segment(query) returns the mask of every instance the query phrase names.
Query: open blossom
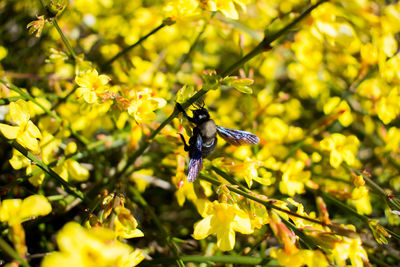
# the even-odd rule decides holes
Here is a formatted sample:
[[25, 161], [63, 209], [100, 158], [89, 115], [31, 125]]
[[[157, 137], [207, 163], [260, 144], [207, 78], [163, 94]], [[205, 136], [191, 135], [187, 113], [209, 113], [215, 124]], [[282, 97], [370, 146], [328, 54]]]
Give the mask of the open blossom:
[[92, 104], [96, 102], [99, 95], [105, 92], [109, 87], [108, 83], [111, 79], [106, 75], [99, 75], [96, 69], [92, 69], [78, 76], [76, 76], [75, 81], [80, 87], [76, 91], [78, 97], [80, 98], [82, 97], [87, 103]]
[[207, 3], [211, 11], [219, 11], [223, 14], [228, 18], [233, 19], [239, 19], [239, 15], [236, 9], [235, 4], [239, 5], [241, 8], [245, 10], [245, 5], [248, 1], [238, 0], [208, 0]]
[[30, 120], [30, 115], [28, 106], [26, 101], [20, 99], [15, 102], [11, 102], [9, 106], [9, 114], [11, 117], [11, 121], [17, 126], [12, 126], [5, 124], [0, 123], [0, 131], [6, 138], [11, 139], [15, 139], [18, 143], [26, 148], [35, 152], [38, 152], [39, 148], [39, 144], [37, 138], [41, 138], [41, 134], [39, 130], [35, 124]]
[[51, 253], [44, 258], [41, 265], [42, 267], [65, 266], [98, 267], [114, 266], [121, 267], [135, 266], [144, 259], [143, 253], [139, 250], [135, 250], [130, 246], [115, 239], [115, 234], [111, 229], [103, 228], [98, 228], [86, 229], [75, 222], [69, 222], [57, 233], [57, 243], [60, 251]]
[[215, 201], [210, 203], [204, 215], [207, 215], [203, 219], [195, 224], [193, 236], [196, 239], [203, 239], [210, 235], [215, 233], [217, 236], [217, 245], [221, 251], [233, 250], [235, 243], [235, 232], [237, 231], [243, 234], [250, 234], [254, 231], [251, 226], [251, 222], [249, 216], [245, 212], [235, 205], [231, 205], [226, 203], [220, 203]]
[[127, 111], [128, 111], [129, 115], [133, 116], [137, 123], [143, 123], [150, 122], [156, 119], [156, 115], [154, 111], [165, 106], [166, 102], [163, 98], [156, 98], [152, 96], [152, 90], [148, 88], [145, 88], [135, 94]]
[[0, 210], [0, 222], [6, 222], [10, 225], [13, 225], [21, 223], [25, 220], [34, 216], [41, 216], [46, 215], [51, 212], [51, 206], [47, 198], [41, 195], [33, 195], [23, 199], [6, 199], [1, 201]]
[[343, 161], [352, 166], [356, 161], [356, 154], [358, 150], [359, 143], [360, 143], [357, 137], [353, 135], [347, 137], [341, 134], [335, 133], [328, 137], [323, 139], [320, 143], [321, 148], [324, 150], [330, 151], [330, 165], [335, 168], [338, 168]]

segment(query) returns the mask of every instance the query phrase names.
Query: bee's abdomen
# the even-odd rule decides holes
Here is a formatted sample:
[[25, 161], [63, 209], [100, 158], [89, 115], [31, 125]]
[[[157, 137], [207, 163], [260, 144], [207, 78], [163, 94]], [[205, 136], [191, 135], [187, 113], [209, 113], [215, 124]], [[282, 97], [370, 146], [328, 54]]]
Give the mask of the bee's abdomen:
[[215, 137], [213, 138], [203, 140], [202, 149], [202, 157], [204, 158], [208, 156], [212, 153], [213, 153], [216, 147], [217, 143], [217, 138]]

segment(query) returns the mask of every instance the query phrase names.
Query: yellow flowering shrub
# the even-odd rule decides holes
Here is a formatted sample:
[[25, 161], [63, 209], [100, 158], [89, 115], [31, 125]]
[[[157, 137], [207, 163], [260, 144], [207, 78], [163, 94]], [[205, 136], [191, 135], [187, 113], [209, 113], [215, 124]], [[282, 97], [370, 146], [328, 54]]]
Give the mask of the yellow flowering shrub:
[[103, 266], [170, 265], [329, 266], [395, 266], [398, 262], [400, 231], [400, 201], [397, 193], [400, 188], [400, 56], [399, 51], [400, 3], [396, 1], [370, 0], [174, 0], [170, 1], [74, 0], [42, 0], [38, 1], [4, 1], [0, 3], [0, 155], [0, 262], [12, 266]]

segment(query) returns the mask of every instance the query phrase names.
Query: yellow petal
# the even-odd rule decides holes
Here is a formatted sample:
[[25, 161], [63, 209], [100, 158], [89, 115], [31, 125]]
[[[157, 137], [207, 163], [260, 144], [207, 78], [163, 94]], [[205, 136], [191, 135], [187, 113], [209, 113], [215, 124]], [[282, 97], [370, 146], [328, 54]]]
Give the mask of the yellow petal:
[[70, 222], [63, 226], [63, 227], [57, 234], [56, 238], [59, 249], [64, 252], [69, 252], [72, 254], [76, 253], [76, 251], [79, 251], [84, 243], [86, 243], [89, 238], [84, 228], [79, 225], [78, 223], [74, 222]]
[[389, 57], [393, 56], [397, 50], [397, 42], [393, 35], [389, 34], [382, 38], [382, 45], [384, 53]]
[[28, 218], [34, 216], [42, 216], [46, 215], [50, 213], [52, 209], [51, 205], [47, 199], [47, 198], [41, 195], [32, 195], [23, 200], [23, 201], [20, 208], [20, 214], [21, 218]]
[[36, 187], [42, 184], [44, 180], [45, 176], [44, 173], [40, 173], [42, 174], [37, 174], [29, 178], [28, 180], [32, 185]]
[[84, 92], [83, 95], [84, 100], [88, 103], [91, 104], [95, 103], [97, 99], [97, 95], [95, 93], [91, 91], [86, 91], [88, 92]]
[[235, 244], [235, 232], [232, 228], [228, 227], [226, 228], [222, 228], [225, 230], [217, 232], [217, 245], [221, 251], [228, 251], [233, 249]]
[[118, 263], [118, 267], [136, 266], [137, 265], [145, 258], [145, 256], [141, 250], [137, 249], [128, 255], [123, 257], [122, 261]]
[[42, 138], [41, 133], [37, 126], [31, 121], [29, 120], [28, 122], [27, 129], [26, 129], [32, 137], [37, 138]]
[[53, 266], [62, 267], [81, 266], [85, 266], [85, 264], [79, 253], [67, 253], [57, 252], [53, 252], [50, 254], [45, 256], [40, 266], [43, 267], [55, 267]]
[[129, 231], [123, 231], [119, 233], [118, 232], [118, 237], [119, 236], [125, 239], [129, 239], [139, 237], [143, 237], [144, 235], [142, 231], [138, 229], [133, 230], [128, 232]]
[[30, 160], [28, 159], [24, 156], [18, 152], [19, 154], [18, 156], [17, 152], [15, 152], [16, 150], [14, 150], [12, 158], [9, 161], [10, 165], [15, 169], [20, 169], [25, 167], [30, 166]]
[[328, 137], [328, 138], [323, 139], [320, 143], [321, 149], [325, 150], [329, 150], [329, 151], [334, 149], [335, 145], [332, 139]]
[[338, 168], [342, 162], [343, 160], [342, 156], [337, 150], [333, 150], [331, 151], [330, 160], [330, 165], [335, 168]]
[[22, 201], [21, 199], [6, 199], [1, 202], [0, 209], [0, 221], [5, 222], [9, 222], [11, 218], [12, 219], [16, 221], [19, 219], [18, 215]]
[[81, 98], [83, 95], [85, 93], [89, 91], [91, 91], [85, 87], [79, 87], [75, 92], [78, 98]]
[[324, 113], [326, 114], [330, 114], [333, 110], [339, 106], [340, 98], [338, 97], [332, 97], [328, 99], [328, 101], [324, 104], [323, 109]]
[[17, 137], [18, 133], [18, 132], [20, 128], [19, 126], [12, 126], [5, 124], [0, 123], [0, 130], [3, 135], [8, 139], [15, 139]]
[[10, 113], [10, 117], [11, 116], [13, 121], [19, 125], [22, 124], [27, 123], [30, 117], [29, 108], [26, 102], [26, 101], [20, 99], [20, 100], [10, 103], [9, 109]]
[[341, 152], [344, 161], [351, 166], [353, 165], [355, 161], [355, 157], [353, 153], [349, 150], [344, 150], [343, 152], [342, 150], [342, 154]]
[[90, 79], [89, 81], [86, 76], [76, 76], [75, 81], [80, 87], [89, 88], [91, 87]]
[[196, 239], [198, 240], [206, 238], [208, 236], [213, 233], [212, 230], [211, 225], [211, 221], [214, 216], [212, 215], [210, 215], [201, 220], [194, 225], [194, 232], [192, 236]]
[[39, 150], [39, 144], [37, 139], [32, 137], [29, 133], [30, 132], [24, 131], [26, 132], [21, 133], [16, 139], [17, 142], [26, 148], [34, 152], [38, 152]]
[[110, 81], [110, 79], [107, 75], [101, 74], [103, 75], [99, 75], [98, 78], [101, 82], [101, 84], [105, 85], [106, 84]]
[[234, 5], [232, 1], [229, 1], [229, 2], [223, 5], [223, 7], [219, 7], [219, 10], [228, 18], [229, 18], [237, 20], [239, 17], [238, 12], [236, 10]]
[[251, 222], [249, 216], [243, 212], [239, 211], [236, 215], [234, 219], [233, 225], [233, 229], [243, 234], [250, 234], [254, 231], [253, 230], [251, 226]]
[[89, 177], [89, 171], [83, 167], [76, 161], [69, 159], [71, 160], [67, 160], [67, 168], [71, 178], [79, 182], [86, 181]]

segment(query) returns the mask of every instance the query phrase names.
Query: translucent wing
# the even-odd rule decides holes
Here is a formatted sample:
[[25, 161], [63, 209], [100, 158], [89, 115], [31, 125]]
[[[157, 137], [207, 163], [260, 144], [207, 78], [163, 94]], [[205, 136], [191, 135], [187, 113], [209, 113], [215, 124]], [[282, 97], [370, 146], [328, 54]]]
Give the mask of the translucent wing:
[[190, 159], [188, 169], [188, 173], [187, 178], [188, 182], [193, 182], [197, 177], [199, 173], [202, 168], [203, 163], [202, 162], [202, 138], [200, 134], [198, 134], [196, 139], [195, 148], [190, 153]]
[[227, 128], [221, 126], [217, 126], [217, 130], [219, 135], [225, 140], [229, 143], [236, 146], [243, 145], [249, 145], [256, 144], [260, 141], [258, 137], [250, 132], [238, 130]]

